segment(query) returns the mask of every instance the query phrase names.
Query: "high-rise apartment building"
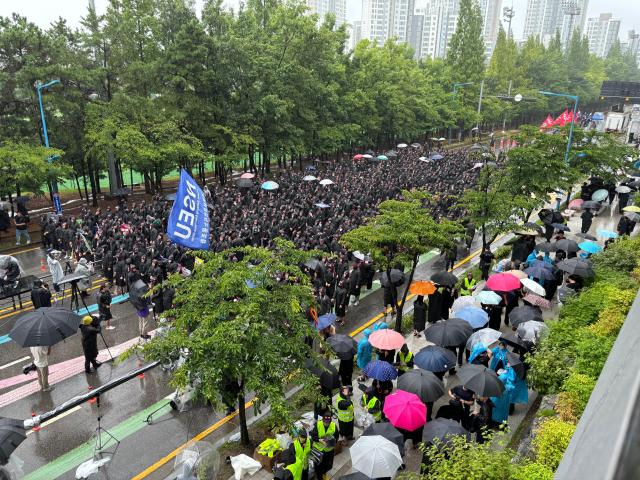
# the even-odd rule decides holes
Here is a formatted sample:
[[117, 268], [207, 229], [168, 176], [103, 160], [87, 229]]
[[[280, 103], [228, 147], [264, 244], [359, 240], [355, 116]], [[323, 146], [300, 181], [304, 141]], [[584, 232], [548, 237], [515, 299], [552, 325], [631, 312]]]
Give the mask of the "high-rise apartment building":
[[640, 33], [634, 30], [630, 30], [628, 33], [626, 42], [625, 49], [630, 51], [640, 66]]
[[400, 42], [409, 42], [411, 35], [412, 19], [414, 12], [414, 0], [362, 0], [362, 38], [380, 43], [384, 43], [388, 38], [394, 38]]
[[434, 0], [432, 7], [436, 16], [436, 27], [434, 51], [434, 57], [442, 58], [446, 56], [447, 48], [450, 40], [456, 28], [459, 11], [459, 0]]
[[307, 5], [311, 14], [318, 14], [320, 22], [322, 21], [326, 15], [330, 13], [334, 15], [336, 20], [336, 25], [341, 25], [346, 22], [346, 0], [307, 0]]
[[497, 38], [500, 25], [500, 16], [502, 12], [502, 0], [479, 0], [479, 4], [483, 20], [482, 37], [485, 43], [485, 53], [487, 60], [491, 57]]
[[538, 36], [546, 45], [554, 35], [559, 32], [563, 46], [566, 46], [574, 32], [579, 31], [584, 32], [586, 16], [588, 4], [588, 0], [528, 0], [525, 18], [524, 35], [524, 39], [534, 36]]
[[606, 57], [612, 45], [618, 37], [621, 20], [612, 18], [612, 13], [602, 13], [599, 17], [589, 18], [587, 22], [586, 31], [586, 35], [588, 38], [589, 52], [602, 58]]

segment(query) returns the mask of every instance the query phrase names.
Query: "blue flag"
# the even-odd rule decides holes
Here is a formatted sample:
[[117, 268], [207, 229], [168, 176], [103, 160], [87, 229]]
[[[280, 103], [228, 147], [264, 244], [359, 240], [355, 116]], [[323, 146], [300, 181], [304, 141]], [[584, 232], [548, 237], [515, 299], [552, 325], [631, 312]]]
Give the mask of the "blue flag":
[[206, 201], [202, 190], [186, 171], [182, 169], [178, 188], [167, 226], [167, 234], [173, 242], [192, 249], [208, 250], [209, 244], [210, 223]]

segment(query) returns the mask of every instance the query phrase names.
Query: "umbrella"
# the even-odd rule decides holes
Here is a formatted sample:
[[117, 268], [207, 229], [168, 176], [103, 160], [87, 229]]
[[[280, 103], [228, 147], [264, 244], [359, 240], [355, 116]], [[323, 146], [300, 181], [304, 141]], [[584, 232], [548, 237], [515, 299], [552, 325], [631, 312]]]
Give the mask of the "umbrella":
[[582, 204], [582, 208], [585, 209], [600, 209], [601, 205], [599, 202], [595, 201], [591, 200], [593, 201], [586, 201]]
[[361, 154], [356, 154], [355, 156], [354, 154], [353, 160], [355, 160], [355, 161], [359, 160], [363, 158], [363, 155]]
[[632, 189], [629, 187], [625, 185], [623, 185], [616, 188], [615, 191], [619, 193], [627, 193], [631, 192]]
[[519, 279], [512, 275], [504, 273], [499, 273], [490, 276], [485, 285], [492, 290], [504, 292], [516, 290], [520, 288], [520, 283]]
[[461, 424], [453, 420], [445, 418], [436, 418], [436, 419], [426, 424], [423, 433], [422, 440], [426, 445], [443, 444], [450, 444], [451, 438], [455, 436], [464, 436], [469, 441], [471, 440], [471, 436], [469, 432], [461, 426]]
[[539, 224], [532, 222], [527, 222], [523, 224], [523, 227], [526, 227], [524, 228], [535, 230], [542, 234], [544, 230], [543, 229]]
[[365, 255], [359, 251], [355, 251], [354, 253], [353, 251], [353, 256], [359, 260], [364, 261], [365, 257]]
[[543, 308], [548, 309], [552, 308], [552, 305], [550, 301], [539, 295], [533, 294], [531, 293], [524, 296], [523, 300], [535, 306]]
[[148, 307], [149, 304], [149, 300], [146, 296], [149, 290], [148, 286], [145, 282], [141, 280], [137, 280], [130, 288], [129, 297], [130, 302], [136, 310], [141, 311]]
[[606, 200], [608, 198], [609, 194], [608, 190], [604, 189], [599, 189], [594, 192], [591, 196], [591, 200], [599, 202], [602, 201]]
[[484, 328], [473, 333], [466, 343], [465, 348], [470, 351], [471, 351], [476, 344], [481, 344], [488, 348], [489, 346], [498, 341], [501, 335], [501, 332], [497, 330], [489, 328]]
[[322, 270], [324, 269], [324, 264], [319, 259], [313, 258], [311, 258], [306, 261], [305, 261], [303, 265], [313, 271]]
[[311, 175], [306, 175], [301, 179], [306, 182], [314, 181], [318, 180], [315, 176]]
[[347, 360], [352, 359], [357, 352], [357, 343], [352, 337], [345, 335], [341, 334], [337, 334], [332, 336], [327, 339], [327, 343], [336, 354], [338, 358]]
[[636, 188], [640, 187], [640, 180], [636, 180], [634, 181], [630, 182], [629, 181], [628, 186], [635, 188]]
[[540, 235], [540, 234], [537, 230], [533, 229], [528, 229], [530, 230], [522, 229], [524, 230], [520, 230], [513, 232], [519, 235], [532, 236]]
[[385, 361], [379, 360], [375, 360], [368, 363], [363, 370], [363, 372], [367, 377], [375, 379], [381, 381], [385, 381], [392, 380], [397, 378], [397, 370], [389, 363]]
[[[15, 198], [16, 203], [21, 204], [23, 204], [29, 202], [30, 198], [31, 197], [25, 196], [19, 196]], [[125, 190], [129, 190], [129, 193], [131, 193], [129, 188]]]
[[617, 233], [612, 231], [600, 229], [601, 230], [597, 230], [597, 235], [603, 238], [609, 239], [610, 238], [614, 238], [614, 239], [618, 237]]
[[317, 167], [313, 165], [309, 165], [304, 169], [307, 171], [316, 171], [317, 169]]
[[[476, 306], [476, 298], [470, 295], [465, 295], [467, 296], [462, 296], [457, 298], [454, 302], [451, 308], [453, 312], [463, 309], [467, 307], [472, 307]], [[458, 315], [453, 315], [456, 316]]]
[[504, 273], [510, 275], [512, 275], [519, 279], [527, 278], [528, 277], [526, 273], [524, 271], [520, 270], [509, 270], [502, 273]]
[[[440, 398], [445, 394], [444, 382], [430, 371], [426, 371], [421, 369], [415, 369], [407, 372], [398, 378], [397, 385], [398, 389], [416, 394], [423, 403], [434, 402]], [[455, 354], [449, 350], [445, 350], [454, 356], [454, 361], [453, 365], [455, 365]]]
[[382, 423], [374, 423], [368, 426], [362, 433], [363, 436], [372, 436], [379, 435], [397, 445], [401, 456], [404, 456], [405, 452], [405, 441], [403, 436], [391, 423], [386, 422]]
[[448, 286], [452, 287], [456, 285], [458, 281], [457, 277], [451, 273], [446, 271], [441, 271], [433, 274], [430, 279], [436, 284], [439, 285]]
[[640, 207], [633, 205], [629, 206], [627, 206], [622, 209], [625, 212], [636, 212], [636, 213], [640, 212]]
[[466, 342], [473, 332], [473, 328], [466, 322], [462, 320], [451, 319], [438, 321], [427, 328], [424, 332], [426, 340], [443, 347], [460, 345]]
[[397, 148], [405, 148], [409, 146], [405, 143], [399, 143], [397, 146]]
[[[403, 284], [405, 280], [405, 276], [403, 272], [397, 269], [391, 269], [390, 274], [391, 279], [391, 283], [395, 286], [399, 286]], [[383, 272], [380, 278], [381, 285], [384, 287], [388, 287], [389, 283], [387, 275], [387, 272]]]
[[580, 249], [590, 254], [593, 254], [598, 253], [602, 251], [602, 247], [596, 243], [589, 241], [584, 241], [586, 242], [581, 242], [579, 245]]
[[393, 426], [408, 431], [414, 431], [423, 426], [426, 422], [426, 418], [427, 410], [425, 405], [416, 394], [401, 390], [397, 390], [385, 398], [383, 409], [384, 414]]
[[564, 224], [560, 223], [552, 223], [551, 226], [554, 227], [555, 230], [561, 231], [570, 232], [570, 228]]
[[65, 308], [53, 307], [43, 307], [24, 314], [18, 318], [15, 324], [9, 333], [9, 337], [23, 347], [40, 346], [50, 346], [55, 344], [76, 333], [80, 324], [81, 317], [74, 312]]
[[566, 286], [563, 286], [558, 289], [558, 300], [561, 302], [565, 302], [567, 299], [576, 295], [576, 291], [573, 289]]
[[319, 377], [320, 385], [329, 390], [340, 387], [340, 377], [335, 367], [329, 363], [329, 361], [323, 358], [319, 358], [317, 364], [311, 359], [307, 359], [305, 362], [305, 366], [310, 372]]
[[249, 172], [245, 172], [239, 177], [242, 179], [253, 179], [255, 176], [255, 174]]
[[517, 330], [517, 336], [523, 340], [532, 342], [537, 344], [542, 334], [548, 330], [548, 327], [542, 322], [531, 320], [518, 325]]
[[241, 178], [235, 181], [235, 183], [237, 187], [242, 188], [250, 188], [254, 186], [253, 180], [252, 180], [248, 178]]
[[380, 329], [369, 335], [369, 341], [372, 346], [381, 350], [395, 350], [401, 348], [405, 342], [404, 336], [394, 330], [388, 329]]
[[24, 429], [22, 420], [0, 417], [0, 465], [3, 465], [7, 463], [11, 454], [26, 438], [26, 434]]
[[592, 235], [585, 233], [576, 233], [575, 235], [578, 237], [589, 240], [594, 241], [595, 241], [598, 239]]
[[375, 158], [379, 161], [387, 161], [388, 159], [388, 157], [384, 155], [379, 155], [379, 156]]
[[265, 181], [261, 186], [261, 188], [268, 191], [275, 190], [279, 188], [279, 184], [273, 181]]
[[175, 201], [177, 196], [175, 193], [171, 193], [166, 195], [165, 198], [166, 199], [170, 201]]
[[315, 203], [314, 205], [319, 208], [323, 209], [330, 208], [330, 205], [327, 204], [323, 202], [318, 202], [320, 203]]
[[494, 292], [489, 290], [484, 290], [477, 295], [476, 300], [485, 305], [497, 305], [503, 300], [500, 296]]
[[534, 247], [536, 251], [540, 252], [547, 253], [555, 252], [557, 249], [556, 245], [552, 243], [548, 242], [542, 242], [535, 245], [537, 246]]
[[441, 137], [437, 139], [438, 142], [442, 142], [446, 140], [444, 137]]
[[514, 308], [509, 315], [509, 322], [511, 326], [516, 327], [520, 324], [530, 321], [535, 321], [542, 322], [543, 320], [542, 313], [540, 309], [532, 306], [525, 305]]
[[413, 294], [422, 296], [431, 294], [435, 292], [437, 288], [433, 282], [429, 281], [414, 281], [409, 288], [409, 292]]
[[420, 148], [422, 145], [421, 144], [416, 142], [417, 143], [412, 143], [410, 146], [413, 148]]
[[510, 333], [504, 334], [498, 340], [514, 348], [523, 349], [528, 350], [530, 346], [522, 342], [525, 342], [514, 333]]
[[485, 311], [478, 307], [467, 307], [462, 309], [455, 312], [455, 316], [467, 322], [475, 329], [483, 327], [487, 324], [489, 320], [489, 316]]
[[[536, 278], [547, 280], [554, 278], [554, 274], [550, 269], [538, 264], [525, 269], [524, 272], [531, 277]], [[545, 262], [539, 262], [542, 263], [547, 263]], [[550, 264], [546, 264], [550, 266]]]
[[523, 362], [518, 355], [508, 350], [506, 356], [508, 365], [514, 370], [516, 374], [519, 378], [523, 378], [526, 372], [526, 368]]
[[531, 292], [535, 294], [544, 296], [546, 293], [545, 289], [538, 283], [528, 278], [525, 278], [520, 280], [523, 286], [524, 287]]
[[[355, 472], [345, 475], [339, 477], [339, 480], [374, 480], [360, 472]], [[375, 424], [373, 425], [377, 425], [379, 424]]]
[[588, 260], [580, 258], [575, 257], [570, 259], [564, 260], [558, 263], [557, 266], [559, 269], [570, 274], [574, 274], [583, 277], [591, 277], [595, 274], [592, 269], [592, 263]]
[[[423, 348], [414, 356], [414, 362], [420, 369], [432, 372], [445, 372], [455, 367], [457, 360], [456, 354], [450, 350], [436, 345], [430, 345]], [[406, 372], [403, 376], [407, 375]]]
[[417, 160], [424, 162], [429, 162], [430, 160], [429, 158], [422, 156]]
[[332, 180], [328, 179], [324, 179], [320, 180], [319, 184], [323, 186], [333, 185], [335, 183]]
[[318, 318], [316, 325], [316, 329], [319, 330], [323, 330], [323, 329], [335, 324], [336, 316], [336, 314], [332, 313], [326, 313]]
[[630, 219], [630, 220], [634, 222], [638, 222], [640, 219], [640, 215], [637, 214], [639, 213], [631, 212], [625, 212], [624, 216]]
[[362, 155], [362, 158], [365, 159], [372, 159], [374, 158], [372, 154], [371, 154], [366, 153]]
[[350, 455], [353, 468], [371, 478], [390, 477], [394, 477], [397, 470], [403, 462], [400, 452], [397, 445], [385, 438], [379, 435], [361, 436], [350, 448]]
[[584, 200], [582, 199], [575, 199], [571, 201], [570, 201], [568, 205], [568, 207], [569, 209], [578, 210], [581, 208], [584, 202]]
[[495, 372], [488, 368], [481, 365], [467, 364], [460, 368], [458, 372], [458, 377], [464, 386], [472, 391], [479, 396], [501, 396], [504, 390], [504, 385]]
[[433, 160], [440, 160], [444, 158], [445, 157], [440, 154], [436, 153], [436, 154], [430, 156], [430, 159]]
[[567, 253], [572, 252], [577, 252], [579, 249], [577, 242], [567, 239], [563, 239], [555, 242], [555, 243], [557, 250], [561, 250], [567, 252]]
[[393, 150], [388, 150], [390, 151], [385, 152], [384, 156], [385, 155], [390, 158], [397, 158], [398, 156], [397, 152]]
[[113, 196], [125, 196], [130, 195], [134, 192], [129, 188], [125, 187], [120, 187], [122, 188], [115, 189], [112, 193]]

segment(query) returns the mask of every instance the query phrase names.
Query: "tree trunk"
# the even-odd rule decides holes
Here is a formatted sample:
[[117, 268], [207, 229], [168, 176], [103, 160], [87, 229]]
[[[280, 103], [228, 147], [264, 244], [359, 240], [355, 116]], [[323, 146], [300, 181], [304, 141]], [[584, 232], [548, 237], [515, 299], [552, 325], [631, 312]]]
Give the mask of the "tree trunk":
[[81, 189], [78, 176], [75, 172], [74, 175], [74, 177], [77, 188], [78, 193], [81, 200], [84, 200]]
[[241, 443], [246, 446], [250, 445], [250, 440], [247, 423], [245, 404], [244, 387], [243, 382], [241, 382], [240, 392], [238, 395], [238, 409], [240, 424]]
[[95, 184], [96, 192], [99, 194], [101, 194], [100, 178], [100, 173], [99, 169], [95, 169], [93, 173], [95, 178], [94, 177], [93, 183]]
[[485, 249], [487, 245], [486, 236], [486, 228], [485, 224], [482, 224], [482, 237], [483, 249]]
[[97, 195], [98, 190], [96, 184], [96, 174], [93, 168], [93, 162], [90, 156], [87, 160], [87, 166], [89, 179], [91, 187], [92, 203], [93, 208], [98, 206]]
[[406, 285], [400, 305], [397, 308], [395, 331], [402, 333], [402, 326], [403, 310], [406, 303], [407, 298], [410, 286], [413, 280], [415, 272], [418, 266], [419, 256], [416, 256], [413, 261], [412, 267], [407, 285]]

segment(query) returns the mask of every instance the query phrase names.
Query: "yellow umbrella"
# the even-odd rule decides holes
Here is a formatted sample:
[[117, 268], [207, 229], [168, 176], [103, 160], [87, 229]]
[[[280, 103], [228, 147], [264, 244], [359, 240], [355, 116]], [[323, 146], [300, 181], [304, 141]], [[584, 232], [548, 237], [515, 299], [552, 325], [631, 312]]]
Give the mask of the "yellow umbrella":
[[640, 212], [640, 207], [633, 205], [629, 206], [627, 206], [623, 208], [623, 211], [628, 212]]

